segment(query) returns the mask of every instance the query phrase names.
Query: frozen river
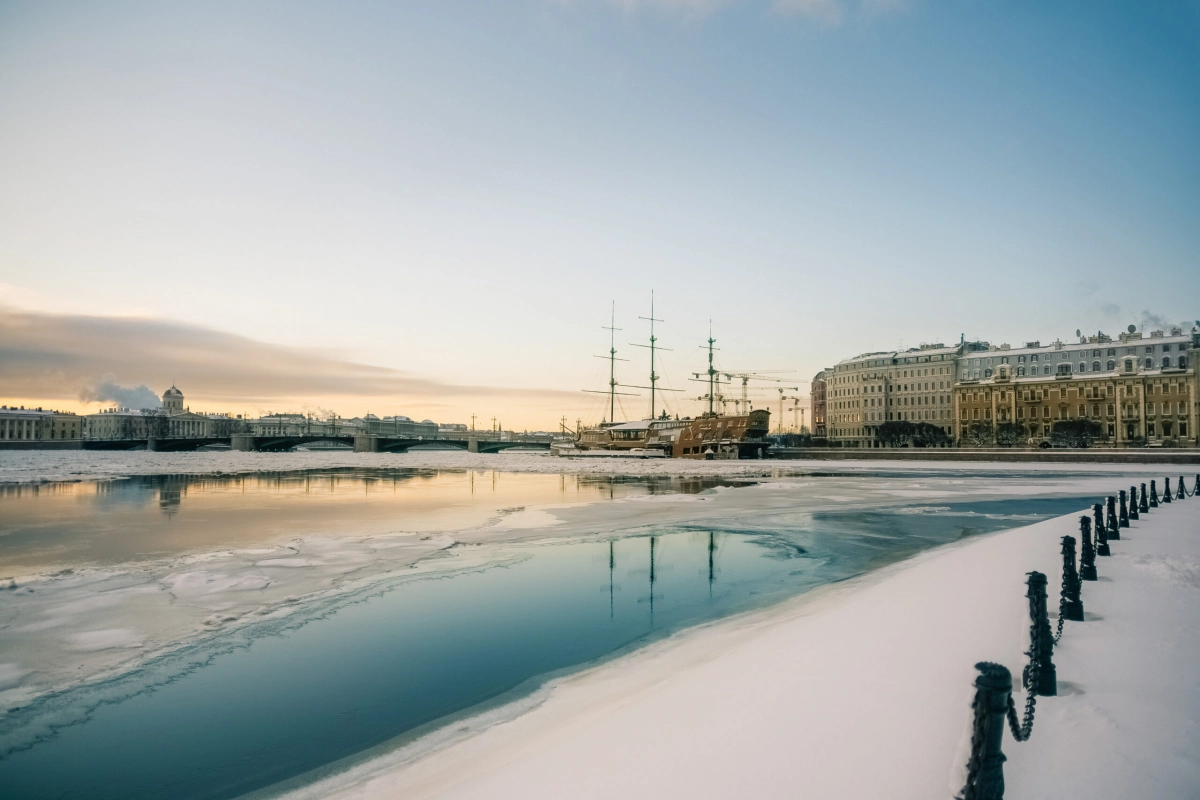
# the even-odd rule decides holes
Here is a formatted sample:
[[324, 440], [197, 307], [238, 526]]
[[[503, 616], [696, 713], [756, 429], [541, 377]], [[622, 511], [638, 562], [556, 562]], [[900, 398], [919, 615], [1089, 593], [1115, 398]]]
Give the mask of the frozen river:
[[314, 776], [414, 738], [467, 712], [528, 696], [548, 676], [595, 662], [683, 628], [777, 601], [959, 538], [1075, 511], [1090, 501], [1089, 475], [1009, 472], [986, 477], [955, 471], [807, 473], [800, 469], [766, 476], [554, 474], [471, 469], [322, 467], [274, 474], [145, 475], [100, 480], [11, 484], [0, 488], [0, 602], [0, 782], [9, 798], [228, 798]]

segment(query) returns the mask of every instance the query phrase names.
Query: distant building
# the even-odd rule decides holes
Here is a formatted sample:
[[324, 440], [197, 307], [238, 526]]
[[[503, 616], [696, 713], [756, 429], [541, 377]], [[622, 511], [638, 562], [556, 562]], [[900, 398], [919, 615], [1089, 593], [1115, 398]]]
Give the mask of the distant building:
[[133, 409], [117, 407], [102, 410], [86, 417], [85, 435], [88, 440], [99, 441], [116, 441], [169, 438], [216, 438], [229, 436], [237, 421], [228, 415], [191, 412], [185, 404], [184, 394], [173, 384], [162, 396], [162, 407], [157, 409]]
[[826, 398], [827, 392], [827, 372], [823, 370], [816, 374], [811, 382], [810, 399], [813, 433], [815, 438], [827, 438], [826, 424], [827, 416], [827, 402]]
[[73, 413], [41, 409], [11, 408], [7, 406], [0, 406], [0, 441], [59, 441], [83, 438], [84, 420]]

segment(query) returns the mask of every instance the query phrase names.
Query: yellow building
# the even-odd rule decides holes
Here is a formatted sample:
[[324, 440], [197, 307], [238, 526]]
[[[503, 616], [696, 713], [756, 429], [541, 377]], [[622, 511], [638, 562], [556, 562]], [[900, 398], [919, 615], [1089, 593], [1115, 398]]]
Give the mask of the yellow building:
[[1198, 387], [1194, 356], [1200, 348], [1200, 331], [1187, 334], [1177, 328], [1167, 333], [1122, 333], [1115, 342], [1101, 333], [1069, 344], [1059, 341], [1043, 347], [1036, 341], [1016, 350], [1005, 346], [964, 355], [959, 364], [959, 378], [954, 387], [955, 438], [964, 446], [1037, 445], [1048, 440], [1056, 422], [1085, 419], [1100, 425], [1100, 443], [1118, 447], [1149, 445], [1197, 446]]

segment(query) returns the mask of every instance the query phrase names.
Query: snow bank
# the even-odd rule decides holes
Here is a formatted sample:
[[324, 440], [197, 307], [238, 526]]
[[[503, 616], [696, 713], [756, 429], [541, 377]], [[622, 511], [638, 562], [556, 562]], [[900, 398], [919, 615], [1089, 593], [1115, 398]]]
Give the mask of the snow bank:
[[[974, 662], [993, 659], [1020, 673], [1025, 622], [1024, 574], [1034, 568], [1051, 576], [1051, 608], [1057, 608], [1060, 536], [1077, 533], [1077, 517], [1069, 516], [948, 546], [853, 581], [821, 589], [780, 606], [696, 629], [600, 667], [549, 684], [535, 708], [525, 705], [472, 720], [286, 795], [292, 800], [450, 797], [593, 798], [927, 798], [947, 797], [958, 741], [968, 720]], [[1084, 583], [1085, 623], [1070, 623], [1055, 655], [1061, 696], [1040, 699], [1032, 740], [1022, 745], [1005, 736], [1007, 795], [1014, 798], [1194, 798], [1200, 783], [1200, 756], [1194, 744], [1200, 712], [1200, 524], [1200, 501], [1190, 500], [1153, 510], [1112, 544], [1113, 557], [1097, 559], [1101, 581]]]

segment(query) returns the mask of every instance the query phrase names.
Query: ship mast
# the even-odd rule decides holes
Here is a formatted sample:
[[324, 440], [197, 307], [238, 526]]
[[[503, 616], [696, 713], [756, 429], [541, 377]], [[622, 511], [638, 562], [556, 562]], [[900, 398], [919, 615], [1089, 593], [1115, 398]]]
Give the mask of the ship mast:
[[651, 309], [649, 318], [641, 318], [650, 321], [650, 376], [651, 409], [650, 420], [655, 419], [656, 384], [658, 377], [655, 372], [655, 350], [656, 338], [654, 335], [654, 322], [659, 320], [654, 319], [654, 293], [652, 289], [651, 294]]
[[595, 356], [599, 358], [607, 358], [610, 363], [610, 372], [609, 389], [603, 392], [598, 390], [583, 390], [584, 392], [593, 393], [608, 394], [610, 398], [610, 405], [609, 422], [615, 423], [615, 399], [617, 395], [628, 396], [637, 396], [636, 394], [616, 392], [616, 388], [620, 385], [615, 378], [615, 360], [627, 361], [627, 359], [620, 359], [616, 357], [615, 340], [615, 332], [621, 329], [615, 327], [615, 302], [613, 300], [610, 325], [601, 328], [610, 331], [610, 349], [607, 356]]
[[612, 301], [611, 316], [610, 326], [603, 326], [610, 331], [610, 379], [609, 384], [610, 388], [609, 392], [610, 396], [610, 409], [609, 422], [615, 422], [615, 400], [617, 383], [615, 379], [615, 362], [616, 358], [615, 341], [615, 320], [615, 301]]
[[714, 400], [715, 396], [714, 385], [714, 379], [717, 373], [713, 365], [713, 346], [715, 341], [711, 335], [712, 331], [710, 318], [710, 334], [707, 341], [708, 351], [708, 363], [709, 391], [708, 395], [709, 403], [709, 415], [714, 416]]
[[[656, 411], [656, 393], [662, 391], [681, 391], [670, 389], [658, 389], [656, 385], [660, 377], [655, 371], [655, 350], [669, 350], [669, 348], [657, 347], [657, 339], [654, 334], [654, 323], [665, 321], [654, 317], [654, 297], [652, 289], [651, 296], [651, 311], [649, 317], [638, 317], [650, 322], [650, 342], [648, 346], [650, 351], [650, 385], [633, 387], [629, 388], [645, 388], [650, 390], [651, 396], [650, 420], [654, 420]], [[634, 346], [641, 347], [647, 347], [647, 345], [635, 343], [630, 343]]]
[[[715, 340], [712, 336], [711, 318], [710, 320], [710, 330], [707, 345], [701, 345], [702, 350], [707, 346], [708, 358], [707, 381], [709, 385], [709, 390], [706, 396], [696, 399], [701, 400], [708, 399], [708, 411], [706, 416], [715, 416], [716, 388], [720, 384], [719, 373], [715, 368], [713, 363], [715, 350], [720, 349], [714, 347]], [[693, 373], [692, 381], [703, 382], [702, 373]]]

